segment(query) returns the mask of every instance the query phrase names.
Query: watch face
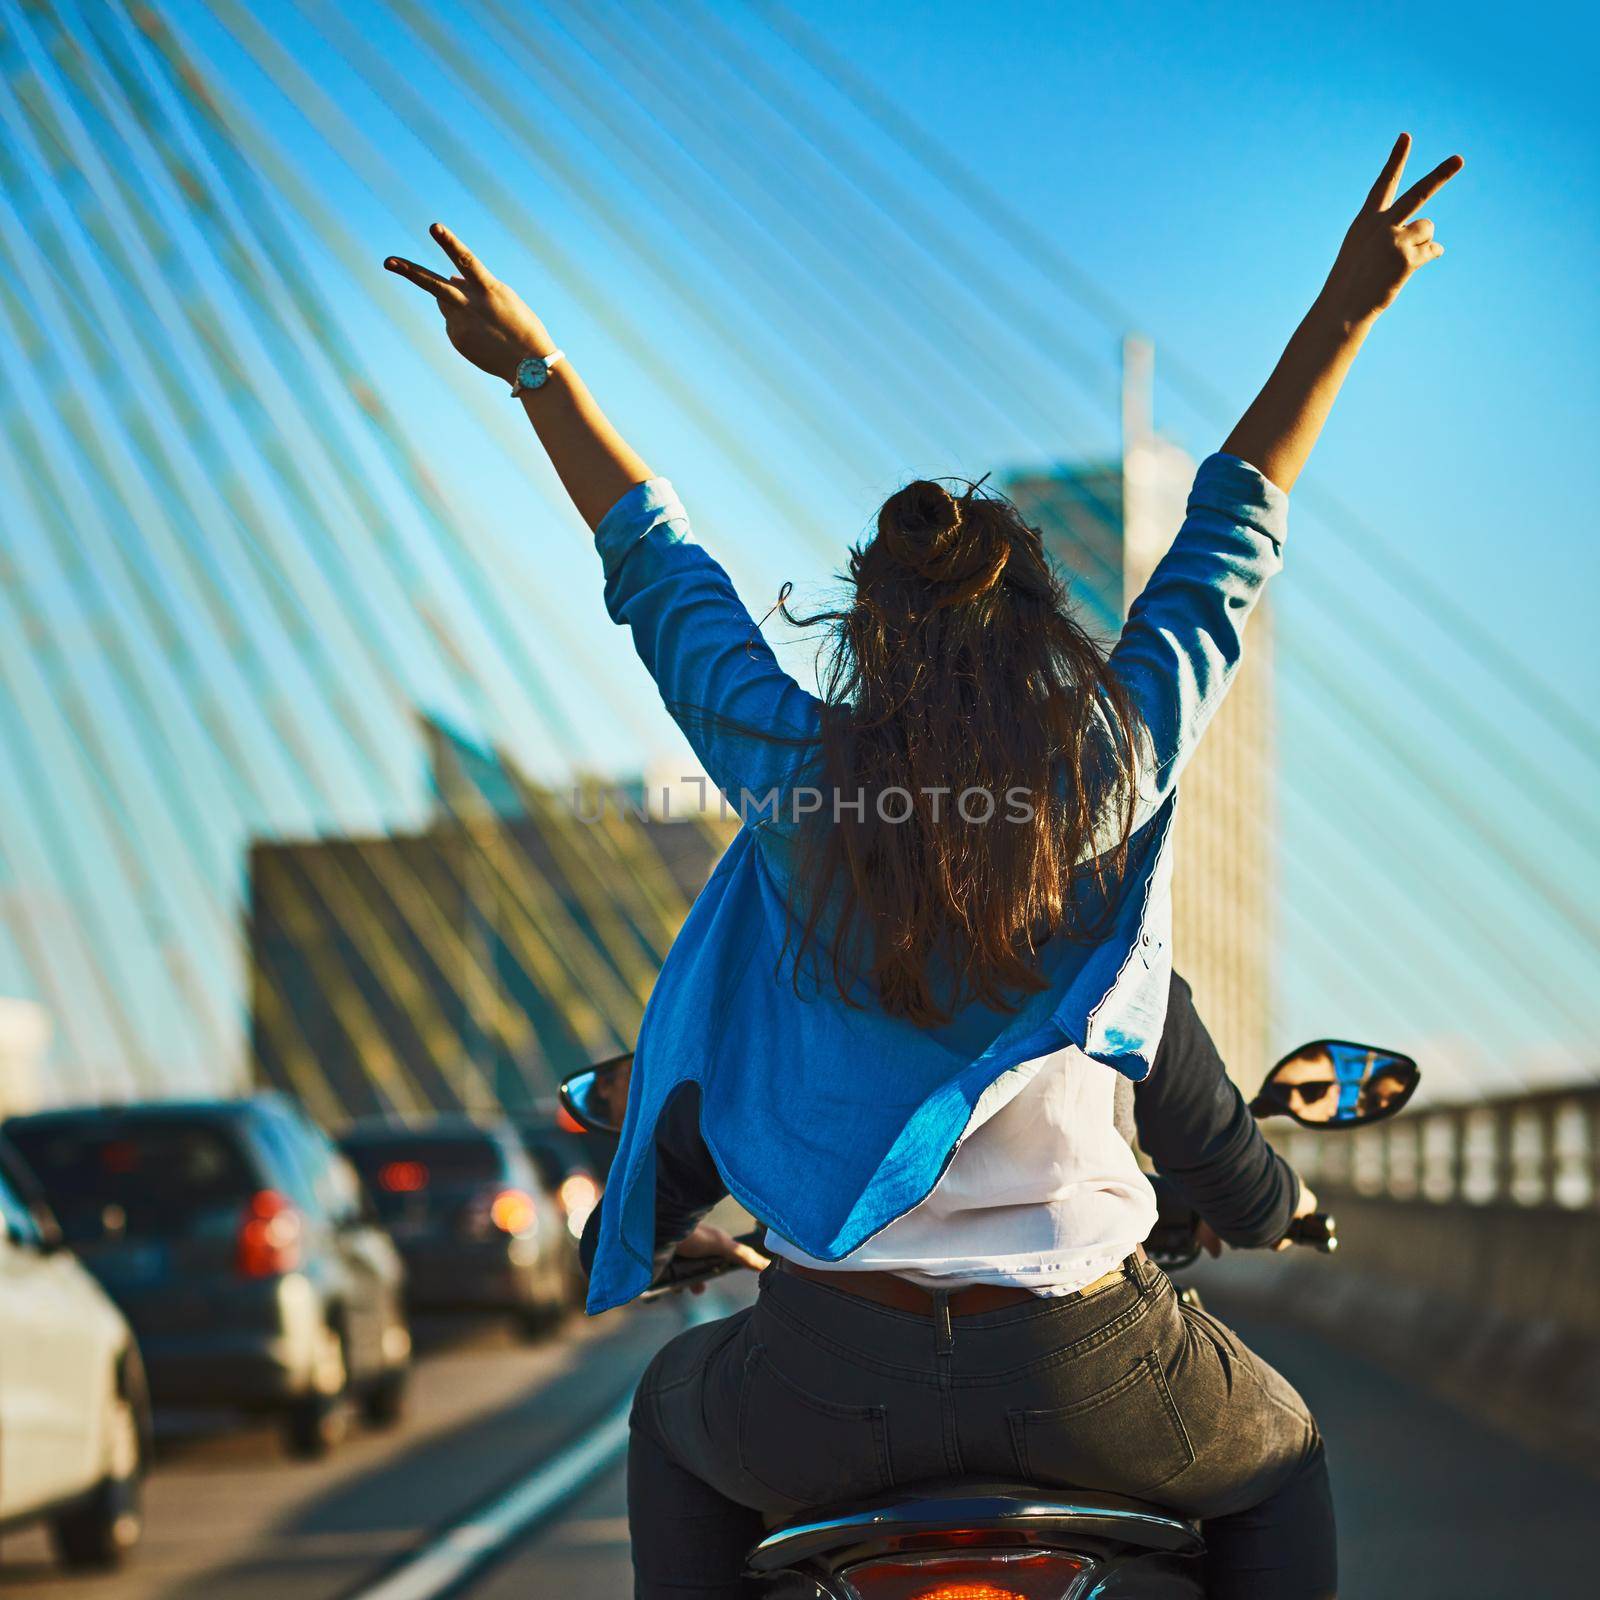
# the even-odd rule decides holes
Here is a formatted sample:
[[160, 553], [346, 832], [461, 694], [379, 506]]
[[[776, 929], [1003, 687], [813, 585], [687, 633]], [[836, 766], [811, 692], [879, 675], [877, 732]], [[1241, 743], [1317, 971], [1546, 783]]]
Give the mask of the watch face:
[[525, 389], [538, 389], [548, 380], [548, 368], [543, 358], [529, 356], [524, 358], [517, 367], [516, 375], [518, 384]]

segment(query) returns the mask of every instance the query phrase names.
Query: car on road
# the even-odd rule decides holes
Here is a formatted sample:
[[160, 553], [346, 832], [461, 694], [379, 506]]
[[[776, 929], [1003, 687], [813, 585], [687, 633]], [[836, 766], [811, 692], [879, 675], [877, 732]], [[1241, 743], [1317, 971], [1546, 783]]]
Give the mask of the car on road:
[[533, 1165], [510, 1122], [444, 1114], [403, 1123], [390, 1120], [358, 1121], [341, 1138], [341, 1146], [362, 1177], [406, 1264], [408, 1300], [413, 1309], [510, 1310], [528, 1335], [541, 1334], [569, 1304], [569, 1232], [557, 1206], [545, 1192]]
[[150, 1442], [149, 1408], [140, 1356], [127, 1321], [63, 1242], [61, 1230], [14, 1153], [0, 1143], [0, 1531], [43, 1519], [59, 1558], [69, 1567], [115, 1567], [138, 1542], [142, 1528], [142, 1489]]
[[291, 1101], [275, 1093], [236, 1099], [93, 1106], [9, 1118], [3, 1129], [40, 1183], [71, 1246], [133, 1325], [157, 1406], [225, 1406], [280, 1414], [289, 1450], [304, 1457], [324, 1453], [343, 1435], [354, 1402], [375, 1427], [398, 1420], [409, 1373], [411, 1341], [404, 1310], [402, 1265], [351, 1167], [324, 1133]]

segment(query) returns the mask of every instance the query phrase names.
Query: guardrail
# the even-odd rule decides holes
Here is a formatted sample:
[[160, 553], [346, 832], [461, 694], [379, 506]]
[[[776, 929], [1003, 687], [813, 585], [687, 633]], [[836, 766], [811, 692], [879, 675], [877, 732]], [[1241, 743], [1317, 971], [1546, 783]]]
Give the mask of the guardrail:
[[1600, 1089], [1599, 1085], [1547, 1091], [1477, 1104], [1437, 1107], [1406, 1113], [1394, 1121], [1334, 1137], [1299, 1128], [1274, 1132], [1274, 1140], [1311, 1184], [1350, 1191], [1359, 1196], [1444, 1205], [1546, 1207], [1575, 1212], [1600, 1209]]
[[1529, 1094], [1480, 1104], [1431, 1107], [1337, 1137], [1269, 1122], [1275, 1141], [1338, 1218], [1340, 1247], [1332, 1262], [1300, 1251], [1266, 1258], [1242, 1251], [1220, 1263], [1234, 1292], [1287, 1319], [1306, 1323], [1543, 1449], [1553, 1449], [1600, 1474], [1600, 1220], [1600, 1085]]

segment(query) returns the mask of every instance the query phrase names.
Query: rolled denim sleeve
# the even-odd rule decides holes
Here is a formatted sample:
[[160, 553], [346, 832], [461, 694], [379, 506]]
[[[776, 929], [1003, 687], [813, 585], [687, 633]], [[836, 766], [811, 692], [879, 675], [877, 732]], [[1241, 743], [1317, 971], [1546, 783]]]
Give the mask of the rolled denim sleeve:
[[760, 796], [791, 781], [797, 770], [815, 760], [820, 704], [782, 669], [722, 567], [694, 540], [686, 512], [667, 479], [654, 478], [633, 486], [608, 512], [594, 533], [605, 576], [605, 603], [613, 621], [630, 629], [638, 654], [656, 682], [664, 703], [714, 782], [737, 803], [742, 792]]
[[1141, 810], [1147, 817], [1167, 799], [1235, 676], [1242, 654], [1244, 627], [1268, 579], [1281, 569], [1288, 503], [1285, 493], [1242, 459], [1218, 453], [1207, 458], [1198, 469], [1181, 529], [1133, 605], [1110, 660], [1111, 671], [1123, 682], [1143, 718], [1150, 740], [1141, 771]]

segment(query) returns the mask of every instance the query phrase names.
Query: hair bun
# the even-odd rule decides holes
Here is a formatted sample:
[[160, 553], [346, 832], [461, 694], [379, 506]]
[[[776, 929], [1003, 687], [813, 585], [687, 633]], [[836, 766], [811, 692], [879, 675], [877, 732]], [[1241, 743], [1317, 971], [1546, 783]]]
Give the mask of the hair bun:
[[942, 606], [964, 603], [989, 592], [1001, 579], [1012, 551], [1003, 520], [992, 514], [988, 501], [954, 498], [939, 482], [917, 479], [889, 498], [879, 513], [878, 531], [886, 552], [918, 578], [947, 591], [938, 595], [935, 604]]

